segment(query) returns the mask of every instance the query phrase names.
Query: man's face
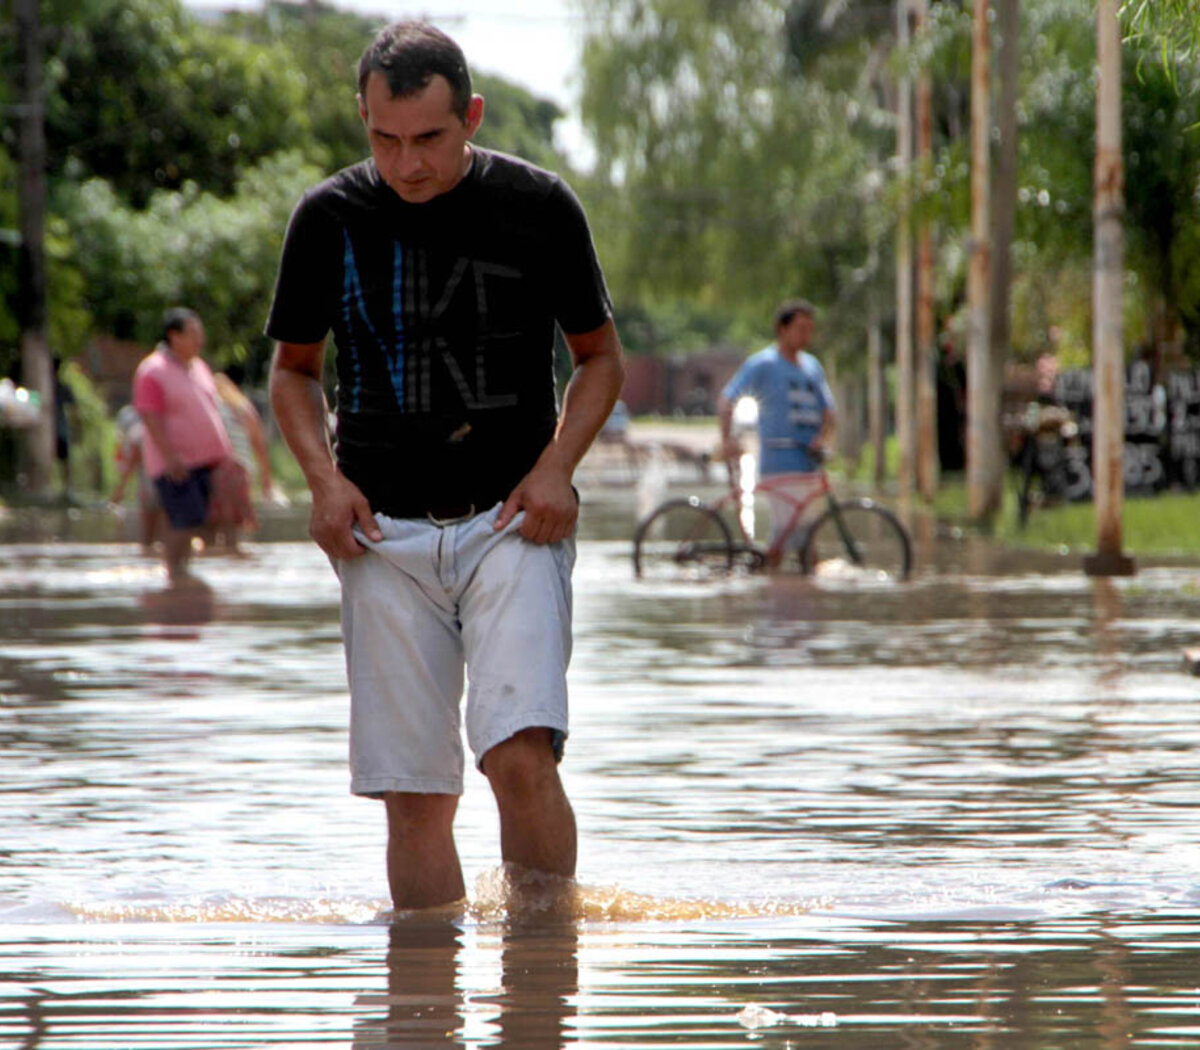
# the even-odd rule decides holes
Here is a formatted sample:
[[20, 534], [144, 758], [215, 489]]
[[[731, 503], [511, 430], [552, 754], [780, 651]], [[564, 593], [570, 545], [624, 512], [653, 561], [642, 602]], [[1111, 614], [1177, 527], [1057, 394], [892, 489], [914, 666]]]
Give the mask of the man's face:
[[200, 355], [205, 343], [205, 331], [202, 322], [195, 318], [190, 318], [185, 323], [183, 328], [174, 332], [170, 337], [170, 346], [173, 353], [182, 360], [188, 361]]
[[359, 106], [375, 164], [387, 184], [407, 203], [424, 203], [454, 188], [466, 172], [470, 156], [468, 142], [482, 122], [483, 98], [477, 95], [471, 98], [465, 123], [453, 112], [451, 84], [438, 74], [418, 93], [398, 98], [393, 97], [384, 74], [373, 72], [368, 77], [365, 95], [359, 95]]
[[780, 327], [778, 333], [778, 346], [786, 352], [795, 353], [807, 348], [812, 336], [814, 325], [813, 319], [808, 315], [802, 312], [796, 312], [788, 323]]

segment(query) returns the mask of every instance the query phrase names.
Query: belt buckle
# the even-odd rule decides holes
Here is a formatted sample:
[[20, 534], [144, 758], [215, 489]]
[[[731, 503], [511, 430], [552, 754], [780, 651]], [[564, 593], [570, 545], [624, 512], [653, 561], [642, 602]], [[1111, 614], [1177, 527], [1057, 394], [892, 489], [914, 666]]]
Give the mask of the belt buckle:
[[427, 517], [429, 521], [437, 527], [442, 528], [461, 523], [467, 520], [475, 515], [475, 506], [472, 502], [464, 514], [455, 517], [443, 518], [436, 517], [432, 511], [427, 511]]

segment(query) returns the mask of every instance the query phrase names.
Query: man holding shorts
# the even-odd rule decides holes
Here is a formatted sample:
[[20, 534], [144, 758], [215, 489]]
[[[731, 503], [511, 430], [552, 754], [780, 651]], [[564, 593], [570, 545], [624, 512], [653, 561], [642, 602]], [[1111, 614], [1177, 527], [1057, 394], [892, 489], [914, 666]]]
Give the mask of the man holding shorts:
[[200, 356], [205, 340], [204, 324], [193, 310], [176, 306], [164, 314], [162, 342], [139, 364], [133, 379], [133, 404], [144, 425], [143, 455], [147, 472], [155, 486], [169, 525], [164, 543], [165, 561], [169, 579], [176, 585], [190, 580], [188, 569], [192, 540], [207, 520], [212, 470], [233, 454], [217, 405], [217, 394], [212, 372]]
[[[267, 332], [278, 343], [270, 377], [273, 413], [313, 492], [310, 534], [331, 559], [342, 584], [342, 621], [351, 699], [351, 791], [384, 801], [388, 820], [388, 880], [396, 909], [429, 907], [462, 899], [466, 891], [451, 828], [464, 781], [459, 704], [467, 670], [466, 739], [498, 802], [503, 860], [523, 868], [572, 877], [576, 858], [576, 824], [556, 769], [568, 728], [565, 677], [570, 651], [571, 583], [578, 504], [572, 473], [612, 409], [623, 378], [621, 350], [585, 216], [570, 189], [556, 175], [470, 143], [484, 113], [457, 43], [428, 24], [404, 21], [381, 30], [359, 61], [358, 103], [372, 155], [305, 193], [288, 226]], [[327, 443], [322, 376], [325, 339], [332, 330], [337, 348], [337, 455]], [[563, 333], [575, 366], [559, 412], [553, 366], [556, 325]]]
[[[834, 401], [819, 360], [807, 350], [814, 330], [815, 310], [807, 300], [797, 299], [784, 302], [775, 313], [776, 341], [747, 359], [726, 386], [717, 404], [724, 456], [732, 461], [741, 452], [732, 433], [733, 407], [737, 400], [747, 395], [759, 402], [758, 427], [760, 443], [760, 489], [768, 496], [771, 547], [791, 524], [798, 505], [819, 485], [818, 458], [830, 443], [835, 425]], [[810, 503], [805, 515], [819, 511], [820, 504]], [[795, 530], [792, 535], [799, 540], [803, 530]]]

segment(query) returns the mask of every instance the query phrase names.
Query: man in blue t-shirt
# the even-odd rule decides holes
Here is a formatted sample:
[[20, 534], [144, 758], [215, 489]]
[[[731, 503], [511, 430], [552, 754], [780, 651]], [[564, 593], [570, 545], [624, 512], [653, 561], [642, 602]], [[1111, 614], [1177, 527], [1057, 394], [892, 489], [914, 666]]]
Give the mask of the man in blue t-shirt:
[[804, 299], [785, 301], [777, 311], [775, 321], [776, 341], [747, 359], [726, 386], [717, 405], [725, 459], [736, 459], [741, 450], [731, 432], [734, 403], [748, 395], [758, 402], [758, 429], [760, 441], [760, 470], [770, 503], [771, 546], [791, 523], [797, 506], [820, 480], [817, 471], [820, 454], [829, 446], [835, 423], [834, 401], [820, 362], [807, 351], [815, 324], [814, 307]]

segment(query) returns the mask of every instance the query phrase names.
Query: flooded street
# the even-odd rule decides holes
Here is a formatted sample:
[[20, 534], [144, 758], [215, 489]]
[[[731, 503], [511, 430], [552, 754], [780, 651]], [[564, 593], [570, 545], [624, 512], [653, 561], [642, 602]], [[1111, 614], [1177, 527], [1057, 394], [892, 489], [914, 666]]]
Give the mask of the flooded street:
[[1183, 672], [1182, 650], [1200, 644], [1200, 566], [1143, 563], [1132, 580], [1089, 581], [1074, 557], [1006, 554], [979, 542], [918, 533], [916, 578], [902, 587], [750, 576], [711, 584], [634, 582], [629, 557], [634, 511], [623, 493], [588, 499], [575, 577], [576, 641], [571, 671], [572, 731], [562, 772], [580, 824], [579, 892], [568, 911], [508, 907], [494, 806], [482, 775], [471, 775], [456, 826], [470, 897], [466, 913], [386, 921], [383, 807], [347, 794], [344, 678], [334, 574], [296, 521], [276, 522], [242, 559], [200, 558], [195, 569], [210, 587], [185, 601], [164, 594], [161, 569], [129, 542], [66, 523], [55, 543], [32, 543], [13, 530], [0, 555], [0, 1046], [24, 1050], [285, 1047], [541, 1047], [1100, 1048], [1200, 1046], [1200, 680]]

